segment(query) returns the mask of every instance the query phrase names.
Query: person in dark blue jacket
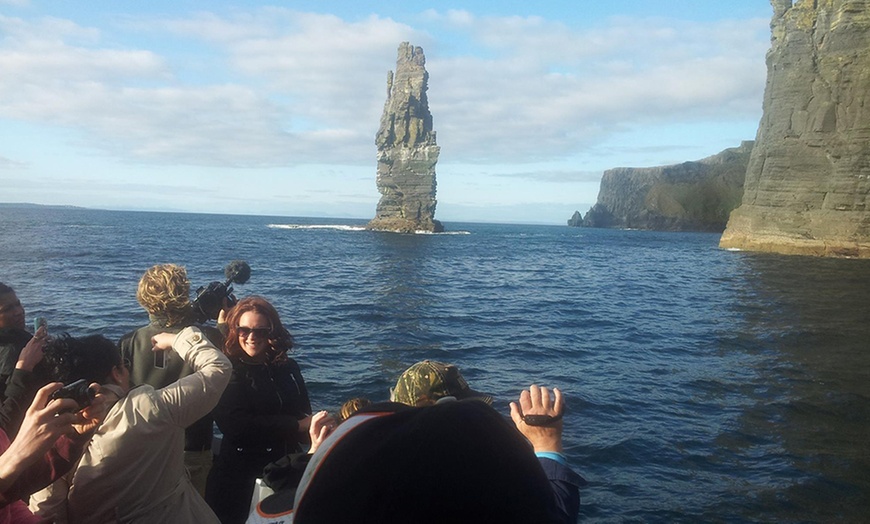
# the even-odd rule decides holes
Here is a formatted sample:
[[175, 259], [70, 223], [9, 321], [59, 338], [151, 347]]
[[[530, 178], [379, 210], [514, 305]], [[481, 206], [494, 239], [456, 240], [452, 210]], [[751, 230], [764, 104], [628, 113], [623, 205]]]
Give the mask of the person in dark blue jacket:
[[561, 391], [554, 387], [552, 400], [548, 388], [533, 385], [527, 390], [523, 390], [517, 402], [510, 402], [511, 418], [517, 428], [530, 443], [549, 481], [555, 496], [556, 507], [561, 521], [567, 523], [575, 523], [579, 513], [580, 500], [579, 489], [588, 483], [570, 468], [563, 452], [562, 442], [564, 403]]
[[[521, 393], [517, 402], [511, 402], [511, 417], [516, 427], [532, 446], [537, 457], [549, 480], [555, 496], [555, 504], [564, 522], [573, 523], [578, 518], [580, 500], [579, 489], [587, 482], [570, 468], [562, 449], [563, 415], [565, 407], [561, 391], [557, 388], [552, 388], [552, 397], [549, 388], [533, 385]], [[456, 365], [425, 360], [411, 366], [400, 375], [391, 393], [391, 400], [411, 406], [424, 406], [436, 404], [446, 399], [469, 400], [473, 399], [492, 405], [492, 396], [471, 389]]]
[[298, 363], [286, 354], [292, 347], [292, 337], [281, 321], [275, 308], [262, 297], [253, 296], [240, 300], [227, 314], [226, 323], [228, 331], [224, 351], [233, 364], [232, 378], [213, 413], [214, 419], [223, 436], [206, 484], [206, 500], [224, 524], [243, 523], [248, 515], [256, 479], [262, 476], [264, 467], [289, 453], [303, 451], [302, 444], [307, 444], [311, 413], [309, 397]]

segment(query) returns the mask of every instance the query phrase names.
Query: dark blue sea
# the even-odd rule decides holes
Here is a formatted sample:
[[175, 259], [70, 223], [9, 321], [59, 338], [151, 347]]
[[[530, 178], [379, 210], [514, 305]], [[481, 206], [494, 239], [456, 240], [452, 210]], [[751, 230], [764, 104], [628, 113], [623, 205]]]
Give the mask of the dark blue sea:
[[236, 286], [236, 296], [259, 294], [274, 302], [298, 341], [295, 356], [302, 367], [315, 409], [335, 409], [346, 399], [357, 395], [384, 401], [399, 372], [423, 358], [457, 363], [473, 387], [493, 394], [500, 412], [530, 383], [561, 387], [567, 394], [566, 450], [572, 464], [591, 484], [583, 491], [582, 522], [867, 522], [870, 513], [870, 262], [728, 252], [717, 248], [718, 235], [577, 229], [569, 227], [446, 223], [448, 234], [403, 235], [362, 231], [363, 221], [280, 217], [124, 212], [0, 206], [0, 280], [14, 286], [27, 309], [29, 323], [37, 315], [47, 317], [52, 333], [101, 333], [113, 339], [148, 321], [134, 296], [141, 272], [155, 263], [173, 262], [185, 265], [195, 286], [222, 279], [228, 261], [244, 258], [253, 270], [249, 282]]

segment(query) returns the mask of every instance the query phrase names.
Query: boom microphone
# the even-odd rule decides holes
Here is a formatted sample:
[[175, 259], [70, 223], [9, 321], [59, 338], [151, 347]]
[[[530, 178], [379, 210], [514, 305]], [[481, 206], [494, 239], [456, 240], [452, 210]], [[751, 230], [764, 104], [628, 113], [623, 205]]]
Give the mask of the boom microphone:
[[251, 269], [247, 262], [243, 260], [233, 260], [224, 268], [224, 273], [227, 280], [225, 285], [228, 285], [232, 282], [240, 284], [244, 284], [250, 279]]

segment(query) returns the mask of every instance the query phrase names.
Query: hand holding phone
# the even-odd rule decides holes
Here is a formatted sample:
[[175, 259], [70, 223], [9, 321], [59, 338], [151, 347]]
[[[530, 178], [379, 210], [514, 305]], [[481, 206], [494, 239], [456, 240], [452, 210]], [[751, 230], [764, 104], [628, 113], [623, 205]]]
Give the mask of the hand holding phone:
[[154, 368], [164, 369], [166, 366], [166, 355], [165, 351], [161, 351], [157, 350], [159, 351], [154, 351]]

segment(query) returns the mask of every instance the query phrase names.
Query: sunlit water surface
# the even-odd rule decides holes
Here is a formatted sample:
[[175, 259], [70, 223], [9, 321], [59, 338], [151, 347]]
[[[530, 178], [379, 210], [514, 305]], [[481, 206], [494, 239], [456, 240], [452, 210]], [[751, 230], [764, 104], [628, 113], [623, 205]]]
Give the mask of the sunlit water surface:
[[300, 362], [316, 409], [334, 409], [353, 395], [384, 401], [399, 372], [425, 358], [457, 363], [474, 388], [494, 394], [500, 412], [529, 383], [557, 386], [567, 392], [566, 447], [571, 462], [591, 483], [583, 492], [581, 519], [586, 522], [862, 522], [870, 516], [870, 307], [870, 262], [724, 252], [717, 248], [718, 235], [577, 229], [565, 227], [447, 223], [448, 235], [401, 235], [364, 231], [362, 221], [319, 219], [8, 208], [0, 206], [0, 280], [14, 286], [32, 318], [47, 316], [52, 331], [81, 335], [97, 332], [114, 339], [148, 321], [134, 297], [141, 272], [154, 263], [175, 262], [186, 266], [195, 286], [223, 279], [223, 267], [233, 259], [246, 259], [253, 269], [249, 283], [236, 286], [236, 295], [260, 294], [273, 301], [297, 338], [296, 359]]

